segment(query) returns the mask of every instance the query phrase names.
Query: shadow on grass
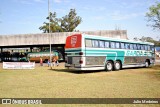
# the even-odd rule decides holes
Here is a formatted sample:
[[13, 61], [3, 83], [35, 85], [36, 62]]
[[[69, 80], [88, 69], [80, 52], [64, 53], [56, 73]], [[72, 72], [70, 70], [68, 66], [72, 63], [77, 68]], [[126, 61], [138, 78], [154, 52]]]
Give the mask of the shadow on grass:
[[122, 68], [122, 70], [127, 70], [134, 69], [141, 70], [139, 69], [144, 69], [146, 67], [131, 67], [129, 68]]
[[[105, 73], [114, 72], [119, 72], [128, 70], [132, 69], [139, 70], [143, 69], [146, 67], [133, 67], [129, 68], [123, 68], [122, 70], [116, 71], [112, 71], [98, 70], [78, 70], [64, 69], [50, 69], [51, 71], [62, 72], [66, 72], [76, 74], [81, 74], [94, 73], [107, 72]], [[154, 70], [160, 69], [160, 65], [157, 65], [152, 67], [146, 68], [148, 69], [156, 69]], [[156, 73], [160, 76], [160, 72]]]
[[140, 68], [136, 67], [138, 68], [132, 67], [134, 68], [123, 68], [122, 70], [116, 71], [113, 70], [113, 71], [97, 70], [78, 70], [64, 69], [50, 69], [50, 70], [58, 72], [65, 72], [77, 74], [81, 74], [94, 73], [107, 72], [105, 73], [114, 72], [120, 72], [124, 70], [125, 71], [131, 69], [142, 69], [142, 67]]
[[81, 70], [83, 71], [79, 70], [75, 70], [65, 69], [50, 69], [50, 70], [58, 72], [65, 72], [77, 74], [82, 74], [86, 73], [84, 74], [91, 73], [96, 73], [100, 72], [104, 72], [106, 71], [98, 70]]
[[150, 68], [157, 70], [160, 70], [160, 65], [156, 65]]
[[136, 69], [138, 70], [139, 68], [139, 70], [144, 69], [149, 69], [160, 70], [160, 65], [154, 65], [156, 66], [147, 67], [149, 68], [143, 67], [135, 67], [125, 68], [121, 69], [123, 70]]

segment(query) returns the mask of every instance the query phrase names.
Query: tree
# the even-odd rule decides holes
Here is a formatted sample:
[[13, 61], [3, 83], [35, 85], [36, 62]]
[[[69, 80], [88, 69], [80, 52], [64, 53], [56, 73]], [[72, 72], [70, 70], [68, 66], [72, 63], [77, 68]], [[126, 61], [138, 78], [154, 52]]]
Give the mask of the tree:
[[78, 17], [75, 9], [70, 9], [70, 10], [69, 14], [63, 17], [62, 16], [61, 22], [61, 26], [64, 32], [70, 32], [74, 31], [74, 30], [82, 21], [82, 19], [79, 15]]
[[150, 37], [145, 37], [143, 36], [140, 38], [135, 37], [134, 40], [137, 41], [139, 40], [145, 42], [151, 42], [155, 44], [156, 46], [160, 46], [160, 41], [157, 41]]
[[[45, 22], [44, 21], [44, 25], [38, 28], [41, 30], [43, 30], [44, 33], [49, 33], [49, 23], [50, 22], [50, 31], [51, 33], [56, 32], [61, 32], [62, 30], [60, 26], [60, 19], [56, 18], [56, 12], [52, 13], [50, 11], [50, 20], [49, 22]], [[49, 20], [49, 16], [45, 19]]]
[[148, 18], [148, 22], [152, 22], [148, 25], [154, 28], [152, 29], [159, 29], [160, 31], [160, 2], [156, 2], [156, 4], [151, 6], [149, 9], [149, 12], [146, 13], [146, 17]]
[[[77, 26], [82, 22], [82, 19], [79, 15], [78, 17], [75, 9], [70, 9], [70, 10], [69, 14], [64, 16], [65, 17], [59, 18], [56, 17], [56, 12], [52, 13], [50, 11], [50, 20], [51, 21], [45, 22], [44, 21], [44, 25], [38, 28], [41, 30], [43, 30], [44, 33], [48, 33], [49, 31], [49, 23], [50, 22], [50, 31], [51, 33], [56, 32], [70, 32], [74, 31]], [[49, 16], [45, 19], [49, 20]]]

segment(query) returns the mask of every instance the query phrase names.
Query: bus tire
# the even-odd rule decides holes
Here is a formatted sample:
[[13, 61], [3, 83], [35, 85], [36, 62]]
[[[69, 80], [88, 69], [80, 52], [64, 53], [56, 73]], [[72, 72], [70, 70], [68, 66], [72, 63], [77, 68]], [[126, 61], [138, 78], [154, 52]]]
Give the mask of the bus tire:
[[148, 68], [149, 66], [149, 61], [147, 59], [145, 62], [145, 67]]
[[107, 61], [106, 64], [106, 71], [112, 71], [113, 69], [113, 63], [111, 61]]
[[115, 61], [114, 66], [114, 70], [117, 71], [121, 69], [121, 65], [120, 61]]

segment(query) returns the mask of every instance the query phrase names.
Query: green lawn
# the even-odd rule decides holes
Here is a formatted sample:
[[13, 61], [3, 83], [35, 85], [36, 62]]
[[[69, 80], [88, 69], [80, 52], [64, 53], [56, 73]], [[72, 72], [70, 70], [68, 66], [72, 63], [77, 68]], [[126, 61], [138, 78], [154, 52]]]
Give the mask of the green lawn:
[[[36, 66], [36, 69], [32, 70], [3, 70], [1, 65], [0, 72], [0, 98], [55, 98], [160, 98], [160, 65], [150, 68], [127, 69], [124, 69], [120, 71], [105, 72], [105, 71], [84, 72], [78, 73], [75, 71], [65, 70], [62, 63], [59, 67], [56, 67], [52, 70], [45, 66], [44, 67]], [[107, 106], [105, 105], [91, 105], [96, 107]], [[129, 105], [121, 105], [122, 107]], [[138, 105], [143, 107], [145, 105]], [[67, 104], [62, 106], [68, 106]], [[83, 107], [84, 105], [78, 105]], [[129, 106], [135, 106], [134, 104]], [[86, 107], [90, 105], [85, 105]], [[115, 104], [111, 106], [116, 106]], [[28, 105], [25, 106], [28, 107]]]

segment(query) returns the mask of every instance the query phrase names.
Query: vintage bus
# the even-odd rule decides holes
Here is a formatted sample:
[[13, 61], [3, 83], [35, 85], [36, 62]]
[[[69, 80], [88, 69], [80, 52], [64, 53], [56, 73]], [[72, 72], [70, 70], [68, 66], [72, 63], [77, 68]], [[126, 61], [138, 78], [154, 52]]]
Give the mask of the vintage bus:
[[134, 67], [148, 67], [152, 65], [154, 65], [155, 60], [154, 56], [155, 56], [154, 48], [154, 44], [153, 43], [138, 41], [134, 41], [130, 40], [104, 37], [84, 34], [74, 34], [76, 35], [68, 36], [66, 39], [65, 52], [65, 67], [69, 69], [82, 70], [107, 70], [105, 71], [119, 70], [123, 68]]
[[[27, 58], [28, 61], [35, 62], [39, 62], [41, 57], [43, 61], [43, 62], [47, 62], [50, 58], [50, 52], [48, 51], [44, 52], [34, 52], [28, 53]], [[57, 60], [62, 61], [63, 61], [63, 56], [62, 55], [59, 51], [55, 50], [51, 52], [51, 55], [52, 59], [57, 56], [58, 56], [59, 59]]]

